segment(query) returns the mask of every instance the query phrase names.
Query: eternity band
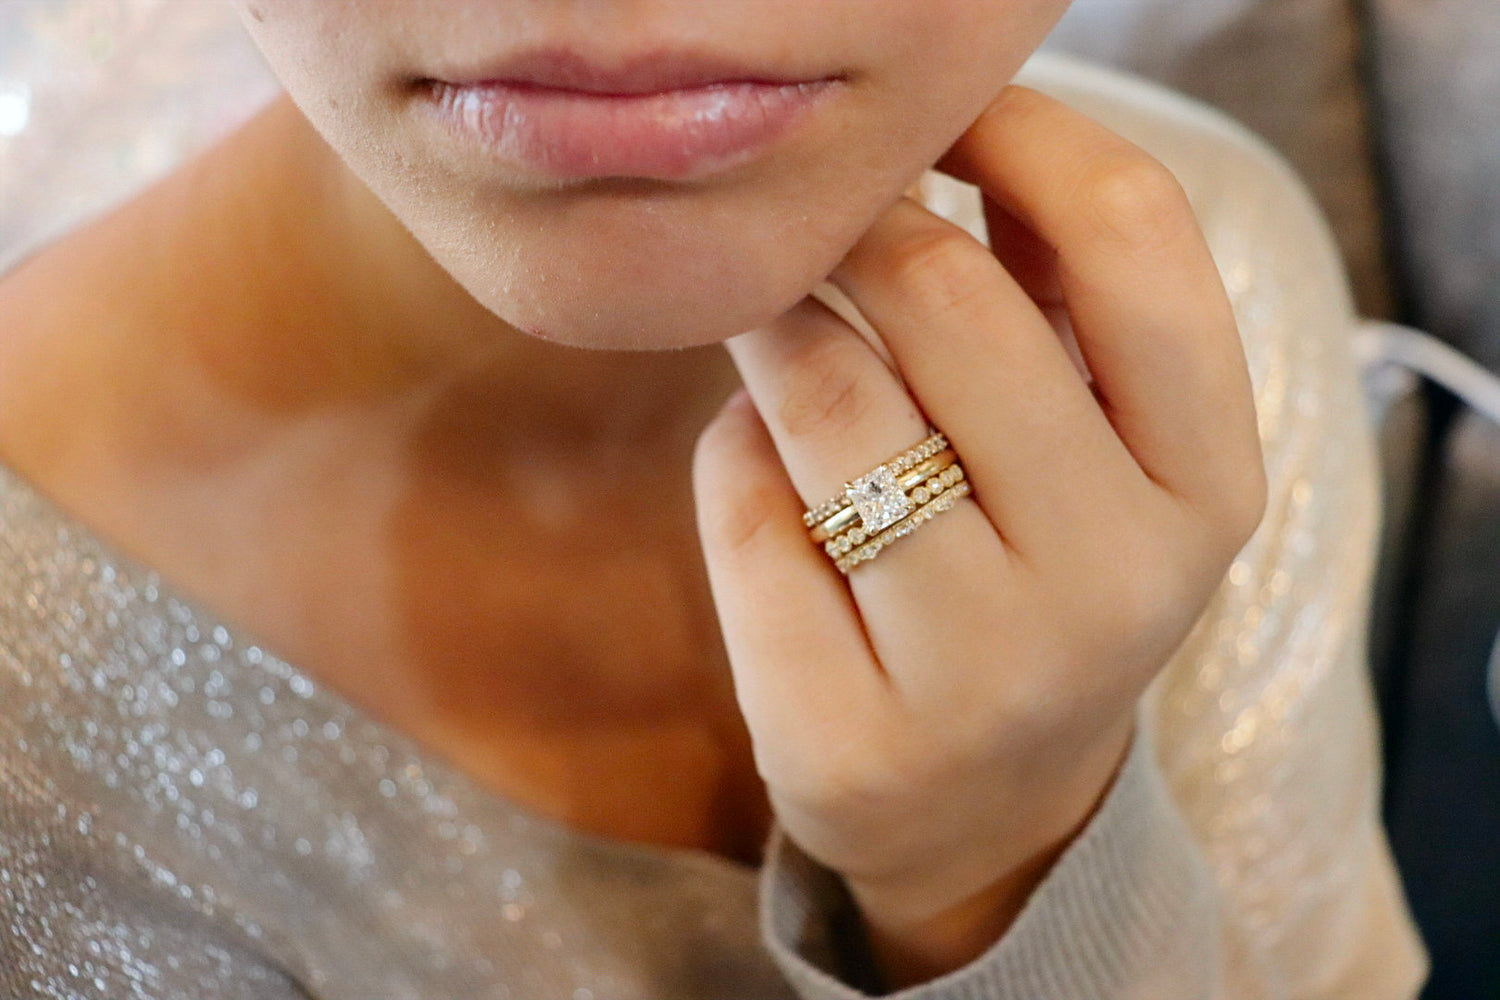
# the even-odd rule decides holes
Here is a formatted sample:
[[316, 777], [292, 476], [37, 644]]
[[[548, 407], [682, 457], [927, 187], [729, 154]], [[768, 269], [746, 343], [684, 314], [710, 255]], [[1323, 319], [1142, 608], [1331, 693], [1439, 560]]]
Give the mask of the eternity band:
[[[956, 463], [956, 453], [949, 447], [927, 459], [908, 471], [898, 476], [897, 485], [900, 490], [910, 496], [917, 505], [924, 504], [929, 497], [915, 494], [934, 476]], [[812, 541], [820, 544], [841, 534], [854, 525], [860, 518], [857, 507], [850, 504], [813, 528], [809, 534]]]
[[884, 470], [889, 470], [892, 475], [900, 475], [918, 464], [948, 448], [948, 443], [944, 435], [935, 431], [931, 436], [901, 454], [889, 459], [875, 470], [860, 479], [847, 484], [843, 491], [804, 513], [803, 518], [805, 526], [810, 529], [825, 521], [852, 503], [851, 491], [855, 485]]
[[846, 485], [842, 493], [803, 513], [811, 541], [821, 544], [840, 572], [846, 574], [855, 566], [876, 557], [886, 547], [950, 508], [971, 490], [954, 450], [950, 448], [944, 434], [937, 432]]
[[847, 575], [853, 567], [874, 558], [886, 547], [900, 538], [906, 536], [937, 515], [952, 509], [958, 500], [970, 494], [972, 489], [965, 479], [921, 507], [908, 517], [881, 532], [848, 554], [835, 558], [835, 565], [841, 573]]

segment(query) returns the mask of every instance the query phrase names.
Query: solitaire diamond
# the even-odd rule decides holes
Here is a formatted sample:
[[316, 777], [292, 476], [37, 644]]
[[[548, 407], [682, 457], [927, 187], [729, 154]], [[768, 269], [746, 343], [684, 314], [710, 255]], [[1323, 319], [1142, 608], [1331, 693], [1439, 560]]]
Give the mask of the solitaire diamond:
[[848, 484], [845, 495], [856, 508], [866, 533], [875, 533], [905, 518], [914, 508], [913, 503], [900, 488], [894, 471], [883, 465], [864, 476]]

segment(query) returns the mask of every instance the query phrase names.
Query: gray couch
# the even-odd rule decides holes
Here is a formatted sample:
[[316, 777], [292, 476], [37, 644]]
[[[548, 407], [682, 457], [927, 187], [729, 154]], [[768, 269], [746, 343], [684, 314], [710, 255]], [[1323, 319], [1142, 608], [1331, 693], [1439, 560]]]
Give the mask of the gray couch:
[[[1278, 145], [1312, 187], [1338, 232], [1364, 314], [1421, 326], [1494, 370], [1500, 369], [1500, 3], [1495, 0], [1078, 0], [1050, 44], [1168, 83], [1226, 110]], [[1500, 428], [1444, 390], [1404, 369], [1374, 365], [1367, 374], [1370, 403], [1381, 430], [1386, 486], [1386, 534], [1373, 615], [1371, 650], [1385, 728], [1388, 824], [1411, 900], [1435, 961], [1429, 1000], [1500, 999], [1500, 730], [1486, 685], [1500, 620]]]

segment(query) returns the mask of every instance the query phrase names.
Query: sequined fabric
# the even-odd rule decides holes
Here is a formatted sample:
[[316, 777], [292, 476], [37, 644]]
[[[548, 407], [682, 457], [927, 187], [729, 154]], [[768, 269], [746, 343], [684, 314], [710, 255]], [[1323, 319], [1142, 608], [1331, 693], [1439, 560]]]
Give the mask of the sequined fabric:
[[[704, 853], [633, 846], [572, 831], [496, 797], [340, 698], [118, 553], [8, 471], [0, 468], [0, 998], [563, 998], [577, 1000], [793, 996], [757, 930], [757, 871]], [[1237, 307], [1255, 385], [1273, 499], [1265, 522], [1148, 698], [1146, 714], [1171, 796], [1202, 852], [1203, 892], [1221, 897], [1207, 938], [1241, 941], [1254, 960], [1206, 973], [1220, 996], [1412, 996], [1422, 964], [1375, 817], [1378, 773], [1363, 644], [1378, 511], [1373, 451], [1347, 337], [1353, 319], [1329, 238], [1297, 187], [1256, 144], [1171, 97], [1070, 64], [1041, 59], [1028, 78], [1151, 148], [1180, 174], [1199, 209]], [[1103, 897], [1118, 872], [1102, 869], [1069, 877], [1095, 880]], [[946, 190], [954, 214], [973, 223], [973, 204]], [[933, 991], [934, 1000], [979, 994]]]
[[[1291, 171], [1255, 139], [1162, 90], [1141, 88], [1123, 109], [1108, 74], [1076, 63], [1048, 63], [1033, 81], [1148, 149], [1174, 170], [1189, 191], [1233, 301], [1251, 372], [1270, 488], [1268, 511], [1260, 529], [1233, 564], [1218, 593], [1151, 693], [1163, 770], [1248, 934], [1285, 972], [1289, 995], [1364, 996], [1336, 989], [1339, 945], [1373, 925], [1381, 908], [1399, 909], [1404, 928], [1385, 943], [1421, 962], [1398, 891], [1386, 884], [1392, 864], [1379, 821], [1378, 739], [1366, 664], [1369, 600], [1380, 517], [1377, 462], [1367, 408], [1351, 353], [1353, 307], [1330, 233]], [[1372, 948], [1367, 961], [1383, 961]]]

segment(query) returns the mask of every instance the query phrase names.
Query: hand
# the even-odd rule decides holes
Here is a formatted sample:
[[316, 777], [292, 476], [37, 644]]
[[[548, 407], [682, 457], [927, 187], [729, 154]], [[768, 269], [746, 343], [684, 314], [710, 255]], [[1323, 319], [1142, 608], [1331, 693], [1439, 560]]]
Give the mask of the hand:
[[[753, 738], [757, 765], [783, 830], [809, 855], [843, 876], [898, 980], [935, 975], [973, 958], [992, 942], [1101, 799], [1129, 744], [1137, 699], [1195, 622], [1264, 513], [1266, 485], [1249, 378], [1231, 307], [1185, 196], [1166, 169], [1130, 144], [1050, 98], [1012, 86], [957, 144], [942, 166], [984, 190], [996, 253], [907, 199], [887, 210], [831, 277], [875, 327], [899, 370], [899, 380], [852, 328], [810, 299], [773, 324], [728, 343], [750, 395], [733, 399], [702, 435], [694, 462], [699, 527], [741, 708]], [[799, 516], [855, 477], [925, 437], [929, 420], [952, 441], [974, 494], [844, 577], [808, 538]], [[1047, 317], [1066, 311], [1094, 384], [1081, 377]]]

